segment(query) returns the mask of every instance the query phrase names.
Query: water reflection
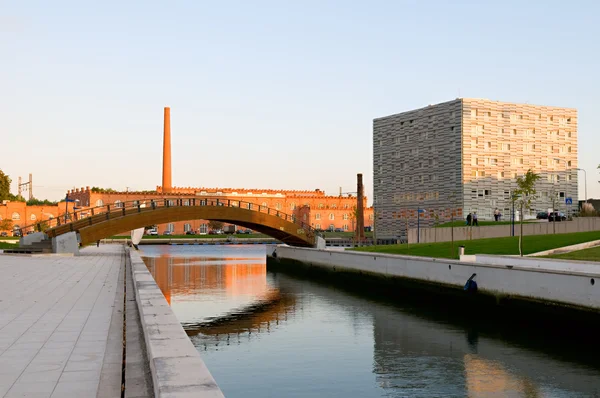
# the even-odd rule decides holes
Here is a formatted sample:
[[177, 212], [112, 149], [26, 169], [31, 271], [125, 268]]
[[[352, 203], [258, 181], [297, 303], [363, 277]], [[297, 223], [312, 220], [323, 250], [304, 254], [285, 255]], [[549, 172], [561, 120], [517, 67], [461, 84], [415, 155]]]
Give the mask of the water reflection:
[[[227, 247], [163, 248], [145, 249], [147, 265], [221, 387], [228, 397], [254, 397], [275, 396], [298, 397], [316, 396], [339, 397], [464, 397], [549, 397], [600, 396], [600, 372], [599, 367], [560, 359], [560, 348], [551, 343], [539, 345], [516, 343], [480, 331], [477, 327], [447, 320], [413, 307], [376, 301], [350, 294], [333, 287], [266, 271], [264, 253], [260, 247]], [[506, 325], [492, 325], [492, 329], [503, 329]]]

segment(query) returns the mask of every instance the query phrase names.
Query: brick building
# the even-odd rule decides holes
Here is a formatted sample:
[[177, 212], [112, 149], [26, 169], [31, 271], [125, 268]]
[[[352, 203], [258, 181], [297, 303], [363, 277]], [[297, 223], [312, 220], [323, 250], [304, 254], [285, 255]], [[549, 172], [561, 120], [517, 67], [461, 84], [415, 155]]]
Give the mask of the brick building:
[[[346, 231], [353, 231], [356, 222], [354, 214], [357, 202], [356, 196], [343, 195], [331, 196], [318, 189], [310, 191], [233, 188], [210, 188], [170, 187], [170, 193], [163, 193], [162, 186], [157, 186], [156, 191], [136, 192], [96, 192], [88, 187], [69, 191], [68, 196], [80, 207], [84, 208], [103, 206], [108, 204], [119, 206], [121, 202], [133, 201], [148, 202], [165, 198], [198, 199], [215, 198], [240, 202], [247, 202], [257, 206], [265, 206], [292, 215], [296, 215], [296, 219], [306, 222], [314, 228], [323, 230], [334, 229], [342, 229]], [[189, 230], [193, 230], [197, 233], [208, 233], [208, 220], [191, 220], [158, 225], [158, 233], [162, 234], [166, 231], [170, 231], [175, 234], [182, 234]], [[373, 208], [364, 208], [365, 227], [373, 227]]]
[[59, 205], [51, 205], [27, 206], [25, 202], [11, 201], [3, 201], [0, 205], [0, 223], [4, 220], [12, 220], [12, 227], [8, 229], [0, 229], [0, 232], [6, 232], [12, 235], [13, 230], [25, 226], [55, 218], [66, 210], [63, 206], [61, 213]]
[[418, 213], [420, 226], [432, 226], [435, 222], [449, 220], [452, 216], [462, 219], [468, 212], [477, 212], [480, 219], [492, 219], [496, 208], [508, 219], [511, 212], [511, 196], [516, 187], [516, 178], [531, 169], [542, 177], [536, 185], [537, 195], [527, 216], [553, 208], [569, 213], [565, 199], [570, 197], [577, 208], [577, 113], [576, 109], [501, 102], [482, 99], [457, 99], [451, 101], [376, 119], [373, 126], [374, 206], [376, 210], [378, 238], [404, 236], [407, 223], [409, 227], [416, 227]]

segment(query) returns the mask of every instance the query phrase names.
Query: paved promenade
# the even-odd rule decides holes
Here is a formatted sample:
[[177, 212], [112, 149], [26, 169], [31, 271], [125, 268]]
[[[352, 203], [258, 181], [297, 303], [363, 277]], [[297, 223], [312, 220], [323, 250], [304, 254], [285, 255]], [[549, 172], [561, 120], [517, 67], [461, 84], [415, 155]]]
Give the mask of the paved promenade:
[[[0, 397], [121, 397], [123, 370], [124, 290], [126, 278], [126, 265], [124, 247], [117, 245], [105, 245], [98, 248], [92, 247], [82, 250], [81, 255], [74, 257], [47, 255], [36, 256], [0, 255], [0, 355]], [[133, 397], [151, 396], [151, 386], [145, 385], [143, 369], [136, 374], [131, 392], [125, 387], [126, 396]], [[127, 336], [136, 337], [136, 325], [127, 320]], [[134, 323], [137, 315], [136, 307], [126, 306], [128, 315]], [[139, 348], [132, 354], [139, 365], [141, 354]]]

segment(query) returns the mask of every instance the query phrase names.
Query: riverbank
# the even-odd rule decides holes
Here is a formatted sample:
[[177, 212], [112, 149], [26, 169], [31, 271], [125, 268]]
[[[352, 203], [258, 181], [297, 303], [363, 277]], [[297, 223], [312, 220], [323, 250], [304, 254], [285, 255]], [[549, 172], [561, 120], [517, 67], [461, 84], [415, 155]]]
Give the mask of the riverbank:
[[[415, 296], [420, 300], [451, 301], [464, 306], [465, 310], [493, 310], [526, 317], [537, 317], [541, 323], [556, 320], [587, 324], [591, 322], [600, 325], [600, 287], [594, 282], [600, 279], [600, 271], [578, 272], [568, 271], [570, 267], [566, 263], [563, 272], [557, 264], [551, 269], [536, 268], [517, 265], [508, 267], [500, 265], [461, 262], [454, 260], [372, 253], [362, 253], [349, 251], [337, 252], [326, 250], [306, 249], [277, 246], [267, 260], [268, 270], [297, 273], [342, 284], [354, 284], [362, 290], [385, 291], [392, 295]], [[470, 280], [475, 281], [476, 287], [466, 283]]]

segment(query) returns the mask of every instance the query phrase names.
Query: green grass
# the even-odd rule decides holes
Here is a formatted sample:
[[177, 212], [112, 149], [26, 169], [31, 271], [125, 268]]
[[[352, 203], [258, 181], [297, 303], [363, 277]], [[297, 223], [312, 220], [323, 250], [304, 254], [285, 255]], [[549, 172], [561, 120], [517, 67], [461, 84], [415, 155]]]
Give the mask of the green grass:
[[21, 238], [12, 236], [3, 237], [5, 236], [0, 236], [0, 240], [18, 240]]
[[14, 243], [0, 242], [0, 250], [3, 249], [9, 249], [18, 247], [18, 243]]
[[[460, 241], [454, 241], [454, 253], [452, 250], [452, 246], [451, 242], [391, 245], [385, 245], [355, 248], [351, 250], [369, 252], [373, 252], [431, 257], [442, 258], [458, 258], [458, 246], [462, 245], [465, 246], [465, 254], [484, 254], [507, 255], [518, 255], [518, 236], [510, 237]], [[529, 254], [552, 249], [600, 239], [600, 231], [594, 231], [590, 232], [586, 232], [567, 234], [523, 236], [523, 248], [524, 254]]]
[[567, 253], [557, 254], [546, 256], [544, 256], [548, 258], [563, 259], [577, 260], [584, 261], [600, 261], [600, 246], [591, 248], [575, 251]]
[[[466, 220], [457, 220], [452, 222], [448, 222], [435, 226], [435, 228], [445, 228], [453, 226], [456, 227], [466, 227]], [[506, 225], [510, 225], [512, 221], [478, 221], [479, 226], [485, 226]], [[536, 222], [533, 220], [528, 220], [523, 223]], [[515, 227], [520, 223], [517, 221], [515, 221]]]

